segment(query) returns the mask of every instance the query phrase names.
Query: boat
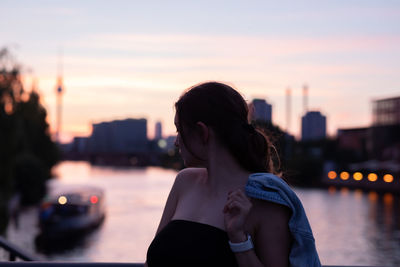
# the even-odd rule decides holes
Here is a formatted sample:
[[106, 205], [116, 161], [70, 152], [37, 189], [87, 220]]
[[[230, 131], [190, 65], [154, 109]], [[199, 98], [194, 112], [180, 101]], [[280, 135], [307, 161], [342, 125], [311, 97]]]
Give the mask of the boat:
[[78, 187], [59, 190], [47, 197], [41, 204], [39, 211], [39, 224], [40, 232], [37, 238], [40, 242], [44, 242], [57, 241], [80, 237], [85, 233], [90, 231], [101, 225], [104, 220], [105, 216], [104, 193], [102, 189], [90, 186], [78, 186]]

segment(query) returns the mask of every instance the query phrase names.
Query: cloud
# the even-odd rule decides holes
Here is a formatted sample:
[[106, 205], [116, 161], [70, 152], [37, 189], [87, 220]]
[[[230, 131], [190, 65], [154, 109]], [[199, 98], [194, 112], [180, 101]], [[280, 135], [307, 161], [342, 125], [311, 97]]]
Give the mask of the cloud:
[[398, 50], [398, 45], [400, 42], [400, 37], [396, 35], [387, 35], [365, 36], [361, 35], [322, 37], [283, 37], [275, 38], [271, 37], [239, 35], [223, 35], [171, 34], [123, 34], [119, 33], [115, 34], [107, 33], [109, 34], [93, 34], [80, 40], [69, 42], [67, 45], [75, 48], [102, 49], [113, 51], [127, 51], [141, 53], [155, 53], [160, 56], [164, 52], [168, 52], [168, 55], [176, 57], [180, 55], [186, 56], [185, 52], [198, 53], [202, 56], [202, 52], [212, 56], [219, 56], [230, 55], [233, 51], [239, 55], [253, 55], [272, 54], [296, 55], [304, 53], [316, 53], [327, 52], [331, 53], [340, 52], [351, 52], [372, 51], [386, 47]]

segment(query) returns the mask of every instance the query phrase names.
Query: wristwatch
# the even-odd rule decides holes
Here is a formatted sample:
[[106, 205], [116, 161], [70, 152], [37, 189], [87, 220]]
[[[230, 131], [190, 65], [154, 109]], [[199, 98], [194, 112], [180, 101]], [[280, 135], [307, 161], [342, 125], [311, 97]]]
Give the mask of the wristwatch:
[[231, 249], [234, 253], [247, 251], [253, 249], [254, 247], [251, 238], [251, 237], [248, 233], [247, 238], [247, 240], [243, 242], [237, 243], [232, 243], [232, 242], [228, 240], [228, 242], [230, 246]]

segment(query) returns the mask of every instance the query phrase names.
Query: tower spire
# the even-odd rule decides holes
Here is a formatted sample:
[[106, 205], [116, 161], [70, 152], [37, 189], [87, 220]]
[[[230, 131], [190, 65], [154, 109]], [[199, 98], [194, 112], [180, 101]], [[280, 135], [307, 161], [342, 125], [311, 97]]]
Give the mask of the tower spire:
[[58, 66], [57, 70], [58, 74], [57, 75], [56, 96], [56, 142], [60, 143], [60, 139], [62, 120], [62, 96], [64, 92], [63, 77], [63, 64], [62, 59], [63, 61], [63, 56], [62, 49], [60, 49], [59, 53]]

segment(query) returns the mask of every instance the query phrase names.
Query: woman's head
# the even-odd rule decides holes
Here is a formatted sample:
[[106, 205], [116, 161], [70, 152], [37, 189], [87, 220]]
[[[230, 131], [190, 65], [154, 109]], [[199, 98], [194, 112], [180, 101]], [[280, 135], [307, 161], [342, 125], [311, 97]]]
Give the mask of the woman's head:
[[260, 131], [254, 128], [248, 122], [248, 107], [246, 102], [240, 94], [231, 87], [225, 84], [216, 82], [206, 82], [194, 86], [185, 91], [175, 104], [177, 125], [178, 131], [180, 136], [180, 140], [189, 152], [191, 152], [188, 142], [189, 137], [196, 132], [199, 122], [203, 123], [214, 131], [218, 140], [232, 155], [243, 168], [251, 172], [273, 172], [270, 154], [270, 145], [265, 135]]

